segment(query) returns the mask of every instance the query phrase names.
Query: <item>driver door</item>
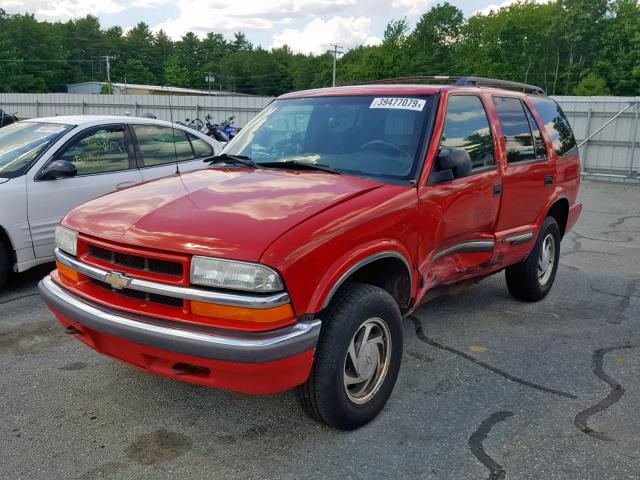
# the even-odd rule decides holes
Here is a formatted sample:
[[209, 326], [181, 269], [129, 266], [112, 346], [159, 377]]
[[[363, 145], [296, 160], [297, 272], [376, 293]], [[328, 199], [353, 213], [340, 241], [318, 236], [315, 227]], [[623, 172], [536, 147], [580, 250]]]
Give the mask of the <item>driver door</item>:
[[51, 179], [42, 179], [42, 169], [27, 182], [28, 207], [28, 217], [36, 258], [44, 258], [53, 256], [55, 228], [63, 216], [77, 206], [104, 194], [139, 183], [143, 179], [135, 166], [133, 152], [127, 131], [122, 123], [88, 128], [79, 133], [52, 155], [47, 164], [57, 160], [63, 160], [73, 163], [77, 169], [77, 174], [71, 178]]
[[460, 148], [467, 151], [471, 159], [471, 168], [462, 168], [457, 179], [453, 172], [448, 180], [443, 175], [437, 183], [434, 178], [439, 169], [437, 158], [434, 162], [428, 184], [420, 187], [419, 192], [421, 236], [419, 257], [422, 261], [420, 266], [425, 290], [439, 284], [452, 283], [477, 274], [487, 267], [493, 255], [495, 240], [494, 232], [499, 210], [502, 189], [501, 176], [496, 164], [494, 139], [482, 96], [468, 94], [456, 94], [448, 96], [439, 148]]

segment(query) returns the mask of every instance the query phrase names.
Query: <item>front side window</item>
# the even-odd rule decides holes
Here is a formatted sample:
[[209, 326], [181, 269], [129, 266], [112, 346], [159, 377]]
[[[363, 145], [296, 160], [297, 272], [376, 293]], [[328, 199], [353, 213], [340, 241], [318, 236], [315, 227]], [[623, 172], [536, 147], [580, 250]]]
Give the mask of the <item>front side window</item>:
[[18, 122], [0, 129], [0, 178], [13, 178], [23, 175], [29, 168], [53, 143], [74, 126], [36, 122]]
[[190, 160], [194, 159], [194, 153], [187, 135], [183, 130], [175, 128], [153, 125], [132, 125], [137, 139], [138, 147], [142, 157], [143, 165], [146, 167], [162, 165]]
[[476, 96], [464, 95], [453, 95], [448, 98], [447, 108], [440, 147], [461, 148], [467, 151], [471, 157], [472, 171], [478, 169], [495, 165], [493, 143], [488, 118], [480, 98]]
[[532, 97], [531, 99], [540, 117], [544, 123], [544, 127], [550, 137], [555, 153], [560, 157], [570, 154], [575, 154], [577, 149], [576, 142], [574, 135], [568, 120], [560, 107], [554, 100], [547, 98]]
[[508, 163], [513, 163], [535, 159], [536, 157], [532, 133], [522, 103], [519, 99], [511, 97], [493, 97], [493, 101], [496, 108], [501, 126], [505, 137], [507, 152], [507, 159]]
[[419, 153], [427, 117], [432, 108], [432, 96], [395, 97], [362, 95], [358, 96], [338, 96], [276, 100], [268, 106], [244, 128], [225, 148], [223, 154], [248, 156], [259, 165], [275, 167], [295, 162], [315, 164], [333, 169], [343, 173], [374, 178], [383, 181], [395, 182], [414, 178], [419, 164]]
[[56, 156], [56, 160], [64, 160], [72, 163], [77, 167], [77, 176], [106, 173], [129, 169], [130, 168], [127, 144], [123, 125], [114, 125], [93, 129], [76, 137], [72, 141], [60, 154]]

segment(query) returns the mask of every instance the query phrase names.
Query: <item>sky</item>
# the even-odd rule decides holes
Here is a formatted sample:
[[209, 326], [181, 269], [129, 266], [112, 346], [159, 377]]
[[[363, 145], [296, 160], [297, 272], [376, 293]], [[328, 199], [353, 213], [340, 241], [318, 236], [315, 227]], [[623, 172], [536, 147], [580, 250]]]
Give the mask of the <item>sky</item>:
[[[2, 0], [0, 7], [9, 13], [33, 13], [40, 20], [63, 21], [91, 14], [98, 17], [104, 28], [119, 24], [125, 31], [140, 21], [145, 21], [155, 31], [163, 28], [175, 41], [190, 30], [202, 37], [208, 32], [218, 32], [231, 39], [235, 31], [243, 31], [252, 43], [268, 49], [286, 44], [295, 52], [319, 54], [325, 51], [335, 42], [347, 49], [359, 45], [376, 44], [381, 41], [385, 27], [389, 21], [406, 17], [412, 28], [423, 13], [439, 0], [79, 0]], [[449, 0], [468, 16], [480, 11], [486, 12], [503, 4], [509, 4], [512, 0]]]

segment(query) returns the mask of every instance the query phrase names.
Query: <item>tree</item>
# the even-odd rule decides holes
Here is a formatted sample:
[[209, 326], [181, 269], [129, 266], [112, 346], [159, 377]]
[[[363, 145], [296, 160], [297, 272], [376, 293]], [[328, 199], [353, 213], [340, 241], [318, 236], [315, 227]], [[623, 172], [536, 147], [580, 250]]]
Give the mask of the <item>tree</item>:
[[164, 70], [164, 77], [167, 85], [182, 87], [190, 87], [190, 77], [188, 69], [183, 65], [178, 55], [172, 53], [165, 63]]
[[574, 90], [575, 95], [584, 96], [588, 96], [609, 95], [610, 91], [607, 87], [605, 80], [601, 77], [593, 73], [590, 73], [581, 80]]
[[156, 82], [156, 78], [146, 66], [139, 59], [129, 59], [126, 63], [123, 69], [124, 74], [124, 78], [119, 80], [126, 80], [127, 83], [146, 84], [153, 84]]

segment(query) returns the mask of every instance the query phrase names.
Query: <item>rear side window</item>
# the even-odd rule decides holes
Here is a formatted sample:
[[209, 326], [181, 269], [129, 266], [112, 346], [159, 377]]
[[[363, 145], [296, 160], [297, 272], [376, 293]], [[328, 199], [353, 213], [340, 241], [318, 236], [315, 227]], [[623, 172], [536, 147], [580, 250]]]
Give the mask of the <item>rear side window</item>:
[[193, 135], [189, 134], [189, 138], [193, 147], [196, 158], [201, 158], [210, 157], [214, 155], [213, 149], [208, 143], [201, 139]]
[[495, 161], [492, 138], [489, 123], [485, 109], [479, 97], [468, 95], [453, 95], [448, 98], [445, 120], [440, 148], [448, 147], [463, 148], [469, 153], [472, 163], [472, 170], [494, 165]]
[[534, 118], [528, 107], [524, 105], [525, 112], [530, 125], [533, 136], [536, 158], [546, 158], [547, 156], [546, 147], [540, 130], [537, 123]]
[[576, 141], [568, 120], [558, 104], [553, 99], [530, 97], [540, 117], [544, 123], [544, 126], [551, 140], [555, 153], [559, 156], [563, 156], [569, 154], [575, 154], [576, 146]]
[[493, 97], [493, 101], [496, 108], [505, 138], [507, 151], [507, 157], [508, 163], [513, 163], [523, 161], [532, 160], [536, 158], [532, 133], [522, 103], [519, 99], [510, 97]]
[[189, 140], [186, 133], [179, 129], [173, 129], [168, 127], [153, 125], [134, 125], [133, 127], [138, 143], [139, 150], [142, 156], [143, 163], [145, 167], [161, 165], [194, 159], [194, 154]]

